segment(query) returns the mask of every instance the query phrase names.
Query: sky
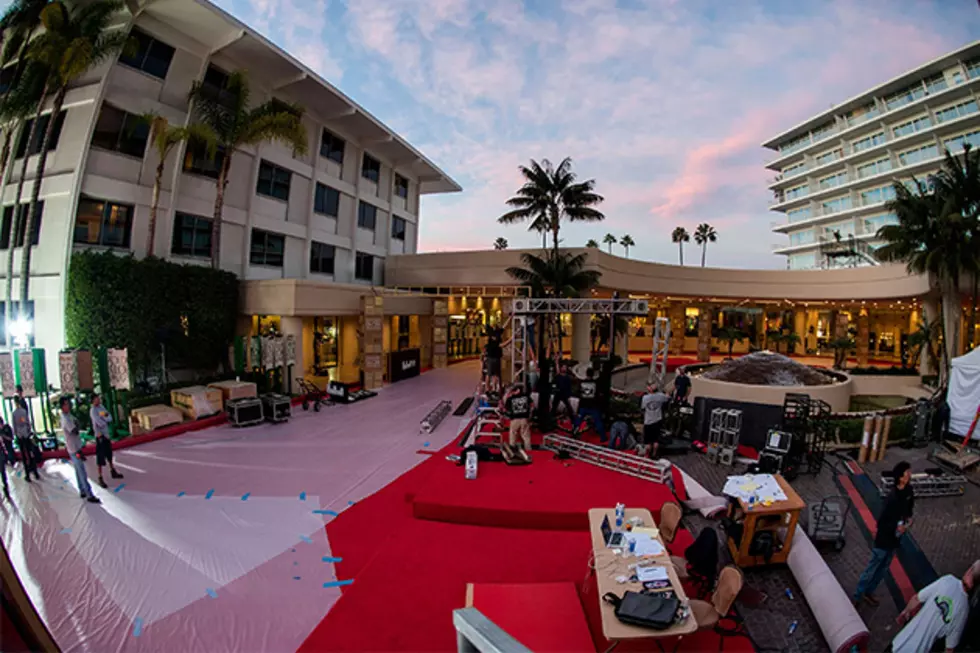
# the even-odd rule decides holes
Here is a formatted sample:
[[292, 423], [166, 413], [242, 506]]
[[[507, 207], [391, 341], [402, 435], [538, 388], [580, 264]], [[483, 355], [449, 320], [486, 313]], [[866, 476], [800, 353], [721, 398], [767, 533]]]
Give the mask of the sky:
[[[423, 196], [419, 250], [488, 249], [497, 237], [505, 237], [513, 248], [539, 245], [540, 237], [521, 226], [495, 222], [522, 181], [517, 167], [532, 160], [572, 158], [578, 177], [595, 180], [606, 221], [569, 224], [562, 227], [563, 246], [581, 246], [608, 233], [634, 238], [629, 257], [676, 264], [679, 252], [670, 239], [672, 228], [708, 222], [719, 234], [707, 252], [708, 266], [782, 268], [786, 258], [771, 254], [773, 245], [788, 244], [786, 236], [771, 233], [771, 223], [784, 217], [768, 210], [770, 172], [763, 165], [775, 156], [760, 143], [822, 110], [980, 37], [980, 10], [977, 0], [286, 0], [217, 0], [218, 4], [296, 56], [408, 140], [464, 187], [461, 193]], [[692, 242], [685, 253], [688, 264], [698, 258]]]

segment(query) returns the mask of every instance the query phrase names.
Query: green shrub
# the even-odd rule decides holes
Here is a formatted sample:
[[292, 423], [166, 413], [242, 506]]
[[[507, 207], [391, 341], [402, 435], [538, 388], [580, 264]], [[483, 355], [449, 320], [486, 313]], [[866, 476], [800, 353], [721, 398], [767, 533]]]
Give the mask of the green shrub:
[[93, 349], [100, 347], [126, 347], [129, 352], [129, 361], [134, 377], [148, 372], [160, 353], [161, 336], [168, 335], [167, 350], [168, 364], [199, 370], [213, 370], [227, 358], [227, 349], [234, 337], [239, 298], [238, 280], [233, 274], [197, 265], [180, 265], [153, 257], [138, 260], [131, 256], [120, 256], [110, 252], [81, 252], [73, 254], [68, 274], [65, 313], [66, 340], [69, 346]]

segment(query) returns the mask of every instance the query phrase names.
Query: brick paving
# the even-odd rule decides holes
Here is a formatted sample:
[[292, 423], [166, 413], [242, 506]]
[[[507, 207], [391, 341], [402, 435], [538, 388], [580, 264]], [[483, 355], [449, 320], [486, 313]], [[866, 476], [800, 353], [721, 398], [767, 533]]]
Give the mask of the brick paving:
[[[747, 586], [766, 594], [767, 598], [757, 606], [739, 605], [739, 611], [745, 619], [747, 629], [761, 650], [825, 653], [827, 644], [789, 569], [783, 565], [744, 570]], [[960, 575], [980, 554], [980, 526], [973, 522], [980, 510], [980, 488], [970, 484], [964, 497], [918, 499], [911, 533], [938, 575], [949, 573]], [[845, 530], [847, 542], [842, 552], [825, 551], [824, 559], [849, 596], [853, 591], [870, 555], [870, 546], [852, 511]], [[870, 651], [883, 651], [896, 633], [895, 619], [900, 609], [883, 583], [876, 592], [880, 606], [861, 605], [859, 612], [871, 631]], [[745, 465], [737, 465], [733, 468], [711, 465], [704, 456], [692, 453], [673, 459], [677, 464], [711, 492], [719, 494], [728, 475], [745, 472]], [[831, 466], [843, 471], [843, 457], [830, 456], [819, 476], [802, 475], [793, 482], [793, 487], [807, 503], [840, 494]], [[890, 469], [898, 460], [907, 459], [913, 466], [913, 472], [936, 466], [926, 460], [926, 450], [892, 448], [883, 462], [866, 466], [868, 472], [875, 480], [882, 469]], [[719, 540], [724, 540], [718, 524], [696, 515], [685, 517], [685, 523], [695, 536], [704, 527], [719, 528]], [[795, 620], [800, 622], [793, 636], [788, 634], [789, 624]], [[792, 601], [784, 594], [788, 587], [796, 599]], [[723, 554], [723, 565], [731, 561], [726, 550]]]

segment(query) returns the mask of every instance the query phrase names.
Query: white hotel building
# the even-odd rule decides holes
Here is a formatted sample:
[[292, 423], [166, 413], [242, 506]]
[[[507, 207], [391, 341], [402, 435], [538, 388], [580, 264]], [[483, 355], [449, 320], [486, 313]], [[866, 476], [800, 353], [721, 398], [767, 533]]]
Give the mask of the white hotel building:
[[[248, 70], [255, 104], [273, 97], [303, 105], [310, 142], [308, 155], [296, 156], [285, 146], [269, 143], [235, 152], [224, 205], [220, 265], [244, 279], [303, 279], [341, 286], [383, 284], [384, 260], [388, 254], [413, 253], [417, 250], [420, 194], [460, 191], [459, 185], [398, 135], [303, 64], [206, 0], [129, 0], [117, 28], [130, 30], [139, 43], [138, 53], [94, 68], [70, 88], [41, 186], [43, 213], [31, 267], [30, 297], [33, 303], [36, 346], [47, 348], [49, 375], [56, 369], [56, 352], [64, 345], [65, 274], [73, 251], [83, 248], [106, 249], [145, 257], [150, 207], [157, 156], [135, 116], [155, 111], [177, 125], [188, 122], [188, 93], [196, 79], [220, 87], [230, 70]], [[218, 163], [180, 147], [167, 160], [155, 238], [155, 255], [175, 261], [208, 264]], [[3, 186], [0, 270], [5, 270], [11, 244], [13, 207], [22, 156], [36, 156], [41, 143], [31, 143], [30, 153], [18, 134], [18, 156]], [[32, 159], [22, 201], [29, 202], [35, 166]], [[14, 253], [17, 275], [22, 249]], [[14, 298], [19, 296], [19, 281], [15, 279]]]
[[911, 183], [913, 176], [921, 181], [940, 167], [945, 150], [960, 154], [964, 141], [980, 147], [980, 40], [926, 64], [813, 117], [767, 141], [764, 146], [779, 153], [766, 167], [778, 173], [769, 186], [775, 197], [770, 209], [786, 214], [786, 222], [775, 225], [774, 232], [789, 235], [789, 244], [775, 248], [775, 253], [788, 256], [788, 269], [824, 268], [874, 264], [873, 250], [881, 244], [874, 236], [881, 226], [897, 221], [885, 208], [885, 203], [894, 197], [894, 182]]

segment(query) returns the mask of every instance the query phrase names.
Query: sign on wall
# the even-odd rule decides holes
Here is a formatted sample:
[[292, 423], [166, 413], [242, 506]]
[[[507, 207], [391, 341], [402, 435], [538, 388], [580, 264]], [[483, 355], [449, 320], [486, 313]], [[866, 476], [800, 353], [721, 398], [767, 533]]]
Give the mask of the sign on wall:
[[421, 362], [420, 350], [415, 348], [398, 351], [394, 351], [389, 354], [389, 367], [388, 374], [389, 382], [392, 383], [419, 375]]

